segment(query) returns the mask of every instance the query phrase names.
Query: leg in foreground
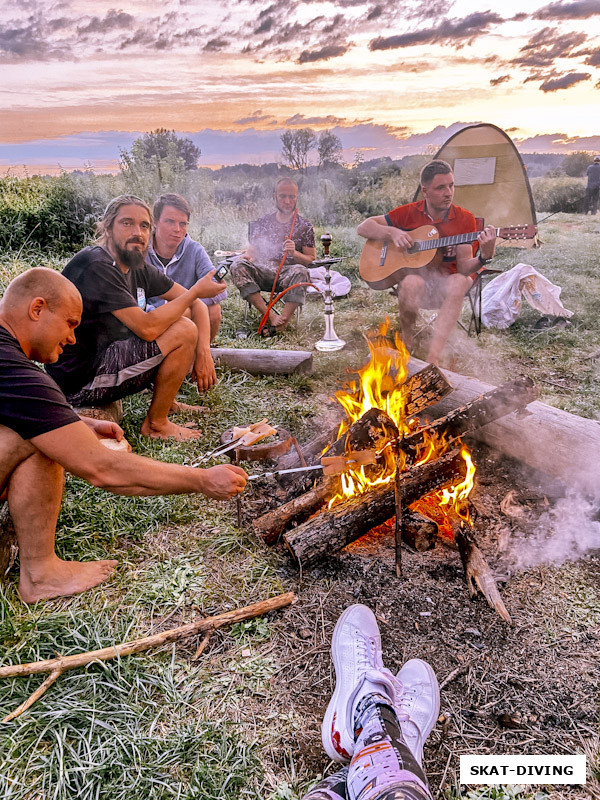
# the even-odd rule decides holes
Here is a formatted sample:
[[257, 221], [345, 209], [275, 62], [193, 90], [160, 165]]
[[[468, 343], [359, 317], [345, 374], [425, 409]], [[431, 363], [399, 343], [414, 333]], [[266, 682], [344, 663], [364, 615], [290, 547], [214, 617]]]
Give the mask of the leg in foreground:
[[439, 712], [439, 688], [431, 666], [418, 659], [410, 660], [396, 676], [383, 667], [379, 632], [373, 613], [363, 605], [353, 605], [342, 614], [335, 628], [332, 644], [332, 653], [336, 674], [336, 688], [326, 713], [322, 729], [322, 740], [327, 753], [334, 760], [342, 762], [351, 759], [349, 767], [322, 782], [307, 795], [305, 800], [336, 800], [341, 797], [350, 800], [430, 800], [430, 795], [421, 764], [424, 742], [434, 726]]
[[425, 290], [425, 282], [419, 275], [409, 274], [404, 277], [398, 286], [398, 302], [399, 314], [403, 343], [410, 354], [413, 346], [417, 316], [419, 308], [421, 308]]
[[152, 402], [141, 427], [141, 433], [152, 438], [175, 438], [181, 440], [201, 437], [201, 431], [193, 430], [177, 425], [169, 420], [167, 416], [171, 411], [182, 410], [191, 410], [195, 407], [185, 407], [175, 401], [176, 395], [193, 362], [197, 338], [197, 330], [193, 322], [183, 317], [168, 328], [156, 341], [164, 357], [156, 373]]
[[64, 473], [62, 467], [47, 458], [13, 431], [0, 425], [0, 450], [3, 462], [0, 471], [0, 485], [6, 482], [7, 490], [6, 495], [19, 546], [20, 573], [19, 594], [24, 602], [33, 603], [39, 600], [80, 593], [104, 581], [114, 569], [118, 561], [110, 560], [91, 562], [70, 562], [59, 559], [54, 552], [55, 530], [63, 492]]
[[444, 347], [449, 336], [459, 318], [465, 296], [472, 284], [471, 277], [457, 273], [448, 277], [446, 283], [446, 293], [435, 323], [427, 359], [429, 363], [437, 365]]

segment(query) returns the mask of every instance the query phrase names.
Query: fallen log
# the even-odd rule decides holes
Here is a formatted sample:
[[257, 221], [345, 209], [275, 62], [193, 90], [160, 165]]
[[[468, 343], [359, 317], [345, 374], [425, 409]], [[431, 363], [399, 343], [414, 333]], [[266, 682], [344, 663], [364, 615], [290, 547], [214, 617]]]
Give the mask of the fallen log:
[[[600, 484], [597, 477], [600, 472], [600, 423], [553, 407], [536, 400], [530, 403], [523, 414], [512, 413], [473, 432], [472, 436], [499, 451], [557, 479], [567, 486], [577, 488], [596, 498], [600, 498]], [[440, 417], [456, 406], [465, 404], [494, 387], [477, 379], [444, 370], [445, 374], [454, 387], [454, 391], [430, 409], [431, 418]], [[423, 368], [424, 362], [411, 358], [409, 364], [409, 370], [416, 372]]]
[[293, 604], [296, 600], [295, 594], [290, 592], [238, 609], [212, 617], [206, 617], [194, 622], [150, 636], [93, 651], [41, 661], [0, 667], [0, 678], [31, 675], [49, 672], [49, 676], [44, 682], [29, 698], [1, 722], [8, 722], [17, 717], [30, 707], [59, 676], [66, 671], [98, 661], [105, 661], [145, 651], [157, 646], [182, 639], [198, 633], [209, 633], [221, 627], [257, 617]]
[[408, 463], [413, 463], [417, 458], [419, 448], [424, 442], [427, 436], [438, 434], [450, 442], [514, 411], [524, 408], [538, 396], [538, 391], [531, 379], [524, 376], [519, 376], [453, 410], [426, 426], [404, 437], [399, 445], [407, 456]]
[[[284, 543], [297, 563], [303, 567], [310, 566], [359, 538], [366, 532], [392, 517], [395, 511], [395, 496], [394, 483], [390, 482], [367, 493], [353, 497], [316, 516], [284, 535]], [[458, 450], [454, 450], [441, 458], [412, 468], [400, 475], [399, 485], [406, 507], [421, 496], [463, 478], [465, 467]]]
[[312, 373], [313, 365], [313, 358], [312, 353], [307, 351], [218, 348], [211, 348], [211, 354], [216, 365], [224, 365], [234, 369], [243, 370], [254, 375], [267, 375], [301, 373], [306, 374]]

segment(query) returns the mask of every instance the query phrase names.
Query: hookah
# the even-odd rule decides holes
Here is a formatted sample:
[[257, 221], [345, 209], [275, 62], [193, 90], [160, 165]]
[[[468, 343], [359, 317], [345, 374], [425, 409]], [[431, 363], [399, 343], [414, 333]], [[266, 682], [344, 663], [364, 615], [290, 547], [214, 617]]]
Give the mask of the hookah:
[[332, 240], [330, 232], [326, 232], [320, 237], [323, 249], [323, 258], [312, 262], [312, 267], [325, 267], [325, 281], [326, 287], [323, 293], [324, 297], [325, 331], [323, 336], [320, 340], [316, 342], [315, 347], [318, 351], [325, 352], [332, 352], [340, 350], [345, 346], [346, 342], [338, 337], [334, 329], [334, 323], [333, 294], [331, 288], [331, 280], [330, 267], [334, 264], [338, 263], [342, 261], [342, 257], [330, 257], [329, 251]]

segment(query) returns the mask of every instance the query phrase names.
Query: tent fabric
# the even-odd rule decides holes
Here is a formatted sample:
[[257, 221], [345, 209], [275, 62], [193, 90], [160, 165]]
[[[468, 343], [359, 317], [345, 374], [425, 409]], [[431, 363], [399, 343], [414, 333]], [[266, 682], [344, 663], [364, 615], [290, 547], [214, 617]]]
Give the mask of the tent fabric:
[[[455, 203], [496, 227], [507, 227], [513, 225], [536, 224], [536, 212], [525, 165], [513, 142], [505, 132], [492, 124], [479, 124], [464, 128], [449, 138], [435, 156], [448, 162], [455, 172]], [[511, 241], [498, 241], [499, 245], [532, 248], [538, 243], [534, 239]], [[415, 200], [421, 197], [420, 187], [415, 194]]]

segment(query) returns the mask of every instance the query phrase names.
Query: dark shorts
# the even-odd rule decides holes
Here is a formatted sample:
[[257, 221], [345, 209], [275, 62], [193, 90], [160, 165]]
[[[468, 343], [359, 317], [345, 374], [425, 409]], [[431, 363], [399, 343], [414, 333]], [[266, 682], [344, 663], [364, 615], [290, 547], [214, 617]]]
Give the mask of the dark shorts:
[[107, 348], [93, 380], [75, 394], [66, 396], [68, 400], [74, 407], [104, 405], [138, 392], [148, 387], [153, 381], [157, 370], [164, 357], [156, 341], [146, 341], [136, 336], [114, 342]]

